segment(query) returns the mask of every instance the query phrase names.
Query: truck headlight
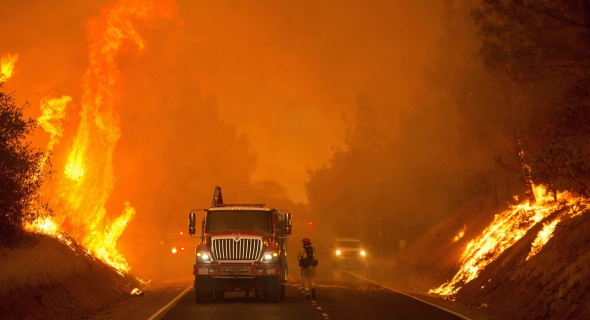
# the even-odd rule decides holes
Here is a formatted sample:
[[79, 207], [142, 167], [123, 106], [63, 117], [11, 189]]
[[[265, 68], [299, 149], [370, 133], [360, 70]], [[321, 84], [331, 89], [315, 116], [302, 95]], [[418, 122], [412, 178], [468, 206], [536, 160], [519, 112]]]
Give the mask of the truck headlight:
[[276, 252], [272, 252], [274, 253], [266, 253], [264, 256], [264, 260], [267, 261], [271, 261], [273, 259], [278, 257], [278, 253]]
[[364, 257], [366, 254], [367, 253], [363, 250], [361, 250], [360, 253], [360, 255]]
[[207, 253], [201, 252], [197, 252], [197, 258], [201, 259], [203, 261], [209, 261], [210, 257], [211, 256]]
[[336, 252], [336, 255], [340, 255], [341, 253], [341, 251], [340, 250], [336, 250], [335, 254]]

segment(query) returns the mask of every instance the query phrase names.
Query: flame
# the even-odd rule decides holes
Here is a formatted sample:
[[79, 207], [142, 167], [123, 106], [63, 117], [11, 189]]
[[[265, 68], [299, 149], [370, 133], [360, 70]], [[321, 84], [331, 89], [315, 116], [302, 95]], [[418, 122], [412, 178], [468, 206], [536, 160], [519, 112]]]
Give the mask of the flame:
[[18, 54], [6, 54], [1, 58], [0, 59], [0, 82], [6, 81], [7, 79], [11, 78], [13, 73], [14, 67], [15, 64], [18, 59]]
[[462, 238], [465, 234], [466, 228], [466, 226], [465, 223], [461, 231], [453, 238], [453, 242], [456, 242]]
[[117, 240], [124, 230], [129, 222], [135, 214], [135, 210], [127, 201], [125, 204], [125, 208], [122, 215], [115, 219], [106, 232], [95, 232], [85, 237], [85, 246], [91, 249], [94, 255], [111, 266], [115, 266], [118, 271], [128, 272], [130, 268], [125, 259], [115, 248]]
[[[443, 295], [453, 295], [461, 288], [460, 286], [476, 278], [483, 269], [526, 234], [528, 230], [564, 205], [569, 208], [568, 215], [576, 214], [577, 206], [581, 200], [567, 191], [557, 193], [558, 201], [554, 201], [552, 194], [547, 193], [546, 188], [540, 185], [533, 188], [535, 202], [532, 203], [528, 200], [495, 215], [494, 220], [478, 237], [469, 242], [460, 259], [462, 265], [452, 280], [445, 283], [435, 289], [428, 292]], [[535, 240], [533, 246], [535, 253], [539, 252], [544, 244], [550, 239], [555, 226], [559, 221], [555, 220], [541, 231], [544, 240]]]
[[56, 99], [43, 98], [40, 102], [40, 109], [42, 114], [37, 121], [41, 128], [50, 134], [50, 140], [47, 145], [46, 150], [40, 162], [39, 168], [39, 172], [42, 172], [49, 157], [50, 153], [53, 149], [53, 146], [58, 143], [63, 134], [63, 129], [58, 121], [65, 118], [66, 112], [65, 114], [66, 105], [72, 101], [72, 98], [64, 95], [62, 98]]
[[131, 292], [130, 294], [133, 295], [143, 295], [143, 292], [137, 288], [134, 288]]
[[25, 230], [32, 232], [37, 232], [49, 235], [57, 236], [59, 233], [59, 228], [57, 224], [49, 217], [43, 217], [35, 220], [25, 225]]
[[528, 255], [526, 259], [527, 261], [533, 256], [538, 253], [547, 242], [551, 239], [553, 235], [553, 231], [554, 231], [557, 225], [561, 220], [561, 216], [549, 223], [545, 223], [543, 228], [537, 235], [531, 246], [531, 250]]
[[[140, 52], [147, 46], [135, 27], [137, 22], [150, 22], [161, 18], [170, 20], [178, 17], [175, 0], [120, 0], [102, 10], [102, 16], [88, 21], [88, 50], [89, 64], [83, 77], [80, 122], [67, 157], [62, 177], [58, 184], [58, 193], [62, 204], [53, 218], [41, 218], [26, 226], [27, 229], [55, 235], [70, 235], [92, 254], [122, 273], [129, 272], [130, 267], [123, 256], [116, 249], [117, 240], [135, 214], [135, 209], [126, 201], [122, 214], [113, 219], [107, 212], [105, 205], [113, 189], [114, 184], [113, 167], [113, 153], [121, 132], [115, 110], [118, 98], [117, 94], [121, 83], [121, 75], [116, 62], [125, 41], [136, 45]], [[41, 102], [43, 114], [39, 120], [41, 127], [50, 134], [49, 151], [63, 134], [62, 126], [52, 123], [65, 117], [65, 105], [71, 101], [70, 97], [65, 96], [60, 99], [46, 99]]]

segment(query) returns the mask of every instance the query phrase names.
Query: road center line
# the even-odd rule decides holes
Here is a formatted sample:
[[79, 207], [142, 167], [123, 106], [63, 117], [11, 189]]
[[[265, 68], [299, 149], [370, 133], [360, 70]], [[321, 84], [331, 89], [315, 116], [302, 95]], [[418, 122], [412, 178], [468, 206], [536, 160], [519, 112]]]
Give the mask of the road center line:
[[149, 318], [147, 319], [149, 320], [153, 320], [157, 318], [161, 314], [166, 311], [181, 298], [191, 289], [194, 287], [192, 285], [188, 287], [175, 298], [166, 305], [159, 310], [153, 315]]
[[427, 304], [452, 314], [462, 319], [467, 320], [472, 320], [472, 319], [437, 305], [418, 298], [400, 291], [394, 289], [387, 286], [374, 281], [344, 270], [339, 270], [339, 271], [347, 273], [358, 278], [372, 283], [382, 287], [389, 290], [406, 296], [416, 300]]

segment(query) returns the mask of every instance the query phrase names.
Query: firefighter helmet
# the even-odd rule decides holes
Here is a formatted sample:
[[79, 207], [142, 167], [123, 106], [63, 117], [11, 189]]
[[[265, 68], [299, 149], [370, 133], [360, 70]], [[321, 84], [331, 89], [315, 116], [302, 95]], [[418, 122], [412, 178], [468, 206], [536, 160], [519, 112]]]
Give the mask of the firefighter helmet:
[[304, 245], [311, 245], [312, 243], [309, 238], [306, 238], [302, 239], [303, 246]]

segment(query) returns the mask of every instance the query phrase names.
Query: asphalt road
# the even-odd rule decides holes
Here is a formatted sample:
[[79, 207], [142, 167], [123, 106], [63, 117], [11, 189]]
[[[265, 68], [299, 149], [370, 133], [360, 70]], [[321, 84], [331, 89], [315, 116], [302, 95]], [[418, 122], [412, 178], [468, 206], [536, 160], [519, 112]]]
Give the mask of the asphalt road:
[[320, 265], [318, 269], [317, 284], [317, 298], [309, 300], [304, 298], [297, 269], [291, 269], [290, 274], [293, 282], [288, 283], [285, 299], [277, 303], [268, 303], [263, 299], [253, 297], [253, 293], [247, 299], [243, 292], [228, 293], [223, 300], [212, 300], [205, 304], [196, 304], [194, 290], [191, 290], [179, 300], [175, 307], [169, 310], [161, 319], [225, 319], [240, 320], [253, 319], [258, 320], [291, 319], [368, 319], [372, 320], [385, 319], [426, 319], [455, 320], [461, 318], [430, 305], [384, 288], [370, 282], [358, 278], [346, 272]]

